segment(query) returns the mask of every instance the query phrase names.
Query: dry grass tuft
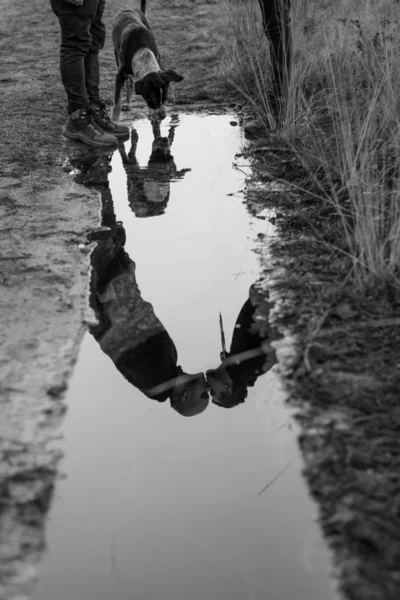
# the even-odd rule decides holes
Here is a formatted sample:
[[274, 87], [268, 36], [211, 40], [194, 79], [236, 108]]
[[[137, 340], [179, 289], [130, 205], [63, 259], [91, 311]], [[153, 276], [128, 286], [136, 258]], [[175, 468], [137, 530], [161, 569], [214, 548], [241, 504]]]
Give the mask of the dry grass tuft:
[[[400, 80], [398, 73], [400, 50], [396, 43], [397, 5], [389, 1], [378, 0], [366, 2], [361, 0], [330, 2], [322, 0], [301, 0], [292, 14], [294, 46], [294, 65], [284, 122], [279, 135], [292, 147], [317, 188], [320, 199], [333, 205], [340, 220], [346, 248], [352, 259], [352, 279], [358, 290], [379, 292], [391, 287], [399, 288], [400, 238], [399, 166], [400, 132]], [[233, 50], [223, 64], [223, 72], [249, 103], [265, 125], [266, 132], [275, 125], [270, 106], [270, 65], [267, 42], [263, 38], [257, 0], [246, 3], [228, 2], [234, 37]]]

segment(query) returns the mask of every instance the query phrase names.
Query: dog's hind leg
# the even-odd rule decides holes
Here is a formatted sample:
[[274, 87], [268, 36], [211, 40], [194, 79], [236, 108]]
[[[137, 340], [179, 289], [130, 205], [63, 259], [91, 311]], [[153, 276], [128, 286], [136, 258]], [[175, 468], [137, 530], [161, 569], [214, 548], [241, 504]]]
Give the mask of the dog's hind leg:
[[123, 111], [127, 111], [130, 110], [130, 106], [133, 90], [133, 82], [130, 78], [126, 80], [126, 99], [124, 104], [123, 102], [122, 107], [121, 107]]
[[115, 81], [115, 93], [114, 106], [112, 116], [112, 120], [117, 123], [119, 120], [121, 108], [121, 96], [122, 90], [124, 83], [124, 78], [121, 72], [118, 70]]

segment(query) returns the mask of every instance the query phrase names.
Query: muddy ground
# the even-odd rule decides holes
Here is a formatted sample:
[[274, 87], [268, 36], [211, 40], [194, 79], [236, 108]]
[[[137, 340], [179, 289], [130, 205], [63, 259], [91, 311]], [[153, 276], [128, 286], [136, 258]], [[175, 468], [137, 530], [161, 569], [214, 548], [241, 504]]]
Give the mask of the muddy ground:
[[[0, 436], [0, 599], [26, 598], [45, 544], [45, 521], [57, 476], [58, 452], [51, 443], [66, 408], [63, 397], [87, 321], [93, 318], [86, 299], [89, 279], [90, 232], [100, 223], [100, 201], [96, 191], [79, 185], [68, 176], [68, 156], [82, 150], [64, 142], [60, 133], [65, 120], [65, 98], [58, 72], [59, 24], [44, 0], [3, 0], [0, 24], [1, 143], [0, 166], [1, 255], [0, 368], [2, 418]], [[398, 299], [394, 293], [385, 298], [355, 296], [348, 283], [349, 263], [335, 247], [343, 243], [329, 208], [291, 191], [273, 192], [267, 183], [276, 176], [296, 182], [300, 171], [292, 155], [273, 149], [282, 145], [272, 138], [254, 143], [249, 152], [263, 186], [249, 186], [248, 201], [255, 211], [264, 206], [274, 207], [281, 238], [265, 255], [265, 277], [261, 282], [276, 304], [271, 318], [284, 338], [277, 353], [292, 402], [297, 403], [302, 430], [300, 442], [305, 461], [305, 476], [321, 510], [321, 525], [334, 554], [340, 585], [345, 597], [355, 600], [389, 600], [400, 597], [400, 413], [399, 336]], [[228, 94], [218, 66], [229, 31], [222, 3], [184, 0], [152, 1], [148, 12], [167, 65], [185, 73], [185, 83], [175, 87], [175, 104], [178, 109], [220, 111], [241, 101]], [[111, 105], [114, 71], [114, 59], [109, 38], [101, 60], [104, 98]], [[108, 0], [105, 18], [108, 32], [114, 11], [125, 2], [121, 0]], [[127, 120], [145, 114], [140, 102]]]

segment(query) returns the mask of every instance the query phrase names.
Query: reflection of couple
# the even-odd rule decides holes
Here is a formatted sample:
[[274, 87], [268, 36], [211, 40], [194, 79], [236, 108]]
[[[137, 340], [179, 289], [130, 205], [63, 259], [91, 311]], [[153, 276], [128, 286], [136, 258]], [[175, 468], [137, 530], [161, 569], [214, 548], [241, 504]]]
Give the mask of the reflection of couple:
[[[252, 331], [254, 308], [252, 301], [254, 290], [250, 289], [250, 296], [240, 312], [234, 331], [230, 352], [217, 369], [207, 371], [207, 381], [203, 373], [186, 374], [179, 365], [176, 347], [165, 328], [156, 316], [152, 305], [142, 298], [136, 279], [134, 263], [124, 250], [125, 234], [122, 225], [116, 222], [111, 210], [103, 212], [103, 224], [110, 228], [109, 236], [99, 241], [92, 255], [93, 276], [92, 281], [92, 304], [99, 322], [90, 330], [105, 353], [109, 356], [126, 379], [150, 398], [160, 402], [170, 400], [171, 406], [182, 416], [194, 416], [203, 412], [209, 404], [209, 389], [213, 397], [213, 402], [220, 406], [231, 407], [243, 402], [247, 395], [247, 388], [255, 383], [257, 377], [273, 364], [270, 348], [260, 336]], [[103, 206], [112, 206], [108, 189], [103, 195]]]
[[[135, 274], [135, 264], [124, 250], [125, 232], [122, 224], [116, 221], [111, 193], [108, 184], [107, 177], [111, 155], [91, 153], [75, 161], [75, 165], [80, 170], [79, 179], [84, 183], [100, 186], [102, 201], [103, 227], [93, 234], [92, 239], [98, 242], [92, 254], [93, 269], [91, 301], [99, 323], [90, 330], [105, 353], [109, 356], [126, 379], [150, 398], [162, 402], [169, 400], [172, 407], [182, 416], [194, 416], [203, 412], [208, 407], [210, 390], [215, 405], [227, 407], [235, 406], [245, 400], [248, 388], [254, 384], [258, 376], [272, 366], [274, 359], [270, 346], [253, 329], [253, 318], [256, 292], [253, 288], [238, 317], [233, 336], [229, 354], [225, 353], [219, 368], [206, 371], [207, 380], [203, 373], [189, 374], [184, 372], [178, 364], [177, 350], [166, 329], [155, 315], [152, 305], [141, 297]], [[124, 149], [119, 148], [127, 173], [129, 202], [135, 212], [141, 207], [140, 216], [151, 216], [164, 212], [154, 210], [156, 206], [165, 205], [169, 197], [169, 182], [167, 198], [159, 202], [163, 187], [158, 183], [164, 183], [172, 177], [182, 177], [188, 169], [177, 172], [170, 151], [174, 130], [172, 126], [168, 138], [162, 138], [155, 130], [152, 152], [147, 169], [140, 169], [135, 158], [137, 134], [132, 135], [132, 146], [127, 157]], [[155, 172], [156, 185], [152, 188], [141, 183], [151, 182]]]
[[[103, 225], [110, 227], [110, 235], [104, 239], [100, 239], [92, 255], [93, 274], [92, 279], [92, 304], [99, 323], [90, 330], [105, 353], [109, 356], [126, 379], [150, 398], [162, 402], [170, 398], [171, 406], [183, 416], [192, 416], [204, 411], [209, 402], [207, 385], [202, 374], [186, 374], [177, 363], [177, 352], [174, 344], [168, 333], [155, 314], [151, 304], [143, 300], [136, 280], [135, 265], [124, 250], [125, 233], [121, 224], [117, 223], [111, 211], [104, 214]], [[104, 205], [104, 197], [110, 195], [108, 190], [102, 193]], [[161, 391], [151, 391], [161, 385]]]

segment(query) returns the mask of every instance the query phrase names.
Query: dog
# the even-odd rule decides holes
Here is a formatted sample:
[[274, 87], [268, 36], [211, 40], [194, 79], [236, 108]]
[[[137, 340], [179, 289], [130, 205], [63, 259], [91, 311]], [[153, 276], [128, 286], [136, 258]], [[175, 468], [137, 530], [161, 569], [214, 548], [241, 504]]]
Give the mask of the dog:
[[[121, 110], [129, 110], [134, 85], [136, 95], [141, 95], [146, 102], [149, 110], [149, 119], [155, 121], [160, 121], [166, 117], [165, 105], [168, 98], [168, 90], [170, 82], [181, 82], [184, 78], [173, 69], [162, 70], [160, 64], [160, 56], [153, 33], [146, 18], [146, 0], [141, 0], [141, 8], [122, 8], [115, 16], [112, 28], [112, 38], [118, 70], [115, 81], [115, 98], [112, 118], [115, 123], [119, 121]], [[125, 83], [127, 88], [126, 97], [126, 103], [121, 106], [121, 97], [122, 89]]]

